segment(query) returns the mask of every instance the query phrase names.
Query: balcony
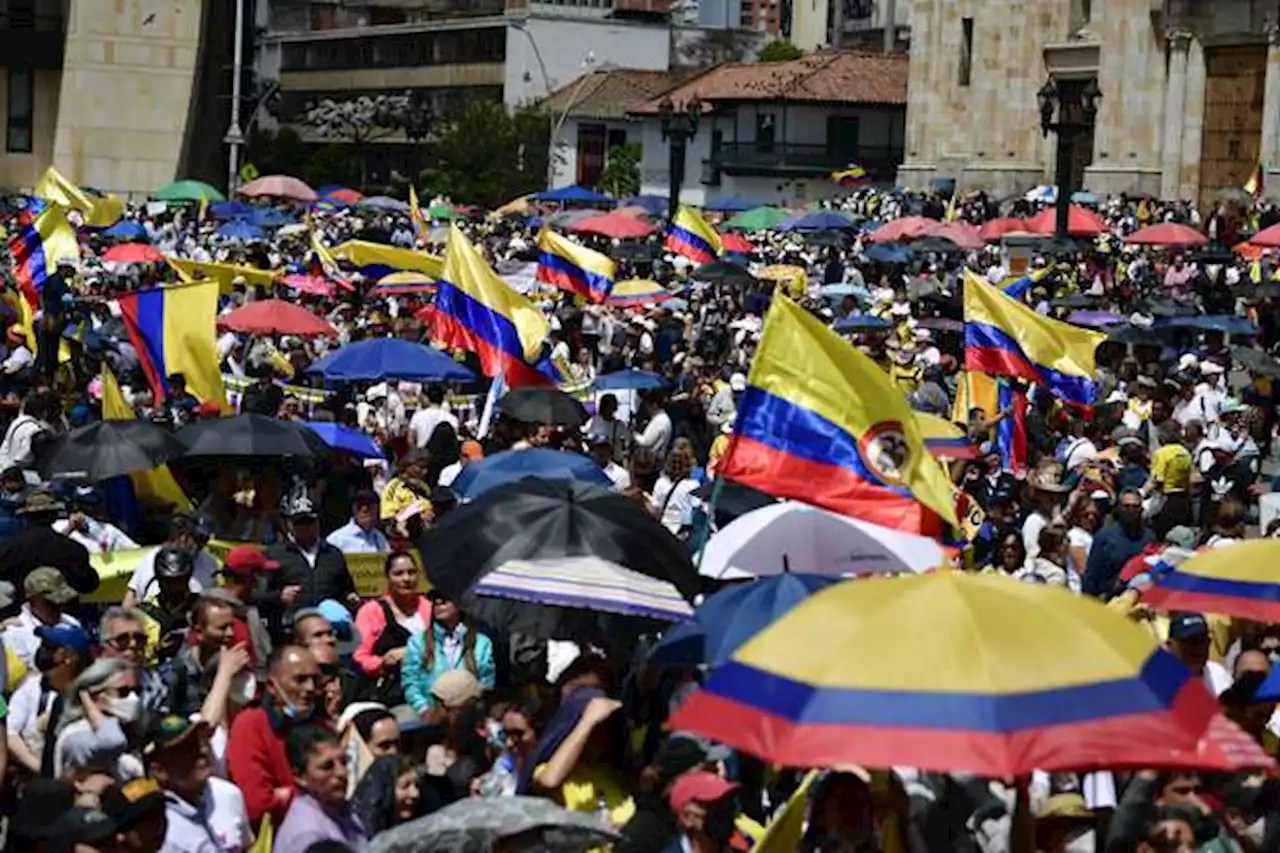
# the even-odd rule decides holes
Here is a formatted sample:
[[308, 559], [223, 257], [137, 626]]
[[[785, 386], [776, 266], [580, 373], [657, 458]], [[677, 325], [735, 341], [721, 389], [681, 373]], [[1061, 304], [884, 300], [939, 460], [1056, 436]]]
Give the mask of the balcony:
[[37, 13], [30, 10], [12, 10], [0, 13], [0, 61], [6, 67], [40, 70], [61, 70], [65, 47], [65, 21], [61, 15]]
[[903, 149], [899, 147], [879, 146], [835, 147], [821, 144], [777, 143], [757, 142], [725, 142], [706, 163], [712, 173], [721, 172], [733, 175], [795, 175], [818, 174], [842, 169], [852, 162], [866, 169], [871, 181], [892, 181], [897, 168], [903, 162]]

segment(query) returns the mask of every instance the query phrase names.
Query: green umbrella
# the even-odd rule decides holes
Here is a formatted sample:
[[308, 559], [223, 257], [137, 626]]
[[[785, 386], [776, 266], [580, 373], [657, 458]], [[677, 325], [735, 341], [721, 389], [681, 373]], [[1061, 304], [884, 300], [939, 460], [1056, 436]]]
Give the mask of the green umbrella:
[[745, 211], [734, 216], [725, 223], [724, 228], [731, 230], [737, 230], [755, 232], [774, 229], [780, 223], [789, 218], [791, 214], [784, 209], [772, 206], [761, 206]]
[[226, 199], [218, 189], [204, 182], [189, 179], [176, 181], [157, 190], [153, 196], [156, 200], [167, 201], [188, 201], [197, 202], [202, 199], [206, 199], [212, 202], [220, 202]]
[[426, 214], [427, 218], [434, 220], [452, 220], [460, 217], [452, 205], [441, 202], [430, 205], [427, 209]]

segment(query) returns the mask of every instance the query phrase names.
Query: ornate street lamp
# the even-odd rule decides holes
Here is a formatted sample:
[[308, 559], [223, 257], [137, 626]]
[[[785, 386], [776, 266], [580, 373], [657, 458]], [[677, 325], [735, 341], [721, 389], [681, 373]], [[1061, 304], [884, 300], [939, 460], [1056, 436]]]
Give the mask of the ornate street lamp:
[[1055, 238], [1061, 242], [1069, 239], [1070, 170], [1072, 150], [1077, 139], [1093, 128], [1102, 94], [1094, 77], [1083, 88], [1069, 87], [1063, 92], [1051, 77], [1037, 92], [1042, 131], [1045, 136], [1054, 131], [1057, 137], [1056, 172]]
[[684, 109], [678, 110], [668, 96], [663, 98], [658, 108], [662, 138], [669, 142], [669, 202], [668, 219], [673, 221], [678, 209], [680, 193], [684, 178], [684, 170], [688, 140], [696, 135], [702, 112], [701, 102], [696, 99], [688, 103]]

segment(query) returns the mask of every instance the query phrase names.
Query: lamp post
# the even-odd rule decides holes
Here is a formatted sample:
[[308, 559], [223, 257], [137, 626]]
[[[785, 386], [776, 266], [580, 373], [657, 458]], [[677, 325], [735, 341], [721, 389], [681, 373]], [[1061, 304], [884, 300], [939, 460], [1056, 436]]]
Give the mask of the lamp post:
[[1055, 239], [1069, 240], [1069, 220], [1071, 155], [1076, 140], [1093, 127], [1102, 94], [1095, 79], [1090, 79], [1084, 87], [1067, 87], [1064, 92], [1051, 77], [1037, 93], [1043, 135], [1055, 132], [1057, 138], [1056, 153], [1056, 172]]
[[664, 97], [659, 106], [659, 115], [662, 138], [669, 142], [669, 198], [668, 221], [673, 221], [679, 206], [679, 197], [684, 178], [684, 170], [688, 140], [696, 136], [702, 109], [700, 101], [696, 99], [688, 103], [684, 109], [678, 111], [669, 97]]

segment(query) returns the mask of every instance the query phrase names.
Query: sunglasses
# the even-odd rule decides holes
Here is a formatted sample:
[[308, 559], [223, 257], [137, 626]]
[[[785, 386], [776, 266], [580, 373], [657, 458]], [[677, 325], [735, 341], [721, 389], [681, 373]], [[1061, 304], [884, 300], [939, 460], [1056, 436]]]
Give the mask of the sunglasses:
[[136, 647], [145, 647], [147, 643], [147, 635], [143, 632], [131, 632], [117, 635], [107, 640], [108, 645], [117, 650], [122, 651]]

